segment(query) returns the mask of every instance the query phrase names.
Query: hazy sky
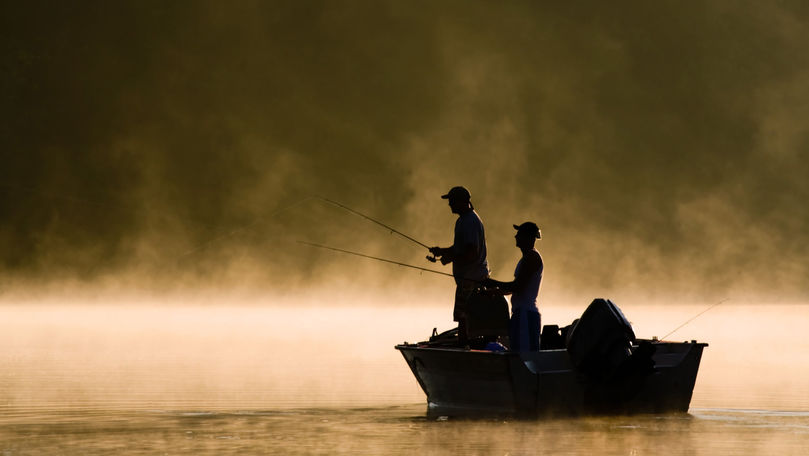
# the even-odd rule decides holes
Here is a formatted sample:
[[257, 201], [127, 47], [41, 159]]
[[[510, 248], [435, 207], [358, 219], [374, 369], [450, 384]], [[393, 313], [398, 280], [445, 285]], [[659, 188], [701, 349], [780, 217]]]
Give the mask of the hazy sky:
[[454, 217], [439, 196], [454, 185], [466, 185], [485, 224], [494, 278], [508, 279], [520, 254], [513, 245], [513, 223], [535, 220], [544, 231], [539, 246], [547, 264], [543, 290], [639, 290], [651, 293], [699, 294], [754, 293], [780, 298], [809, 296], [809, 4], [801, 1], [608, 2], [460, 1], [16, 2], [1, 0], [0, 7], [0, 275], [4, 281], [104, 280], [126, 277], [147, 284], [197, 283], [292, 288], [339, 281], [377, 284], [431, 282], [403, 269], [296, 244], [302, 239], [425, 266], [423, 249], [353, 215], [308, 196], [325, 195], [374, 217], [430, 245], [451, 243]]

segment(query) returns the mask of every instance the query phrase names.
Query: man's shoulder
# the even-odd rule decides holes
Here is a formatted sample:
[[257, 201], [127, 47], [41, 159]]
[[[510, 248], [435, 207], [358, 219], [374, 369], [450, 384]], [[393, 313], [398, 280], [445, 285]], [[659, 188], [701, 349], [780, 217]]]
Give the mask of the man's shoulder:
[[482, 226], [482, 221], [478, 215], [473, 209], [467, 212], [459, 215], [457, 223], [464, 226]]
[[533, 267], [542, 267], [543, 263], [541, 256], [537, 250], [533, 249], [525, 253], [524, 258], [527, 263]]

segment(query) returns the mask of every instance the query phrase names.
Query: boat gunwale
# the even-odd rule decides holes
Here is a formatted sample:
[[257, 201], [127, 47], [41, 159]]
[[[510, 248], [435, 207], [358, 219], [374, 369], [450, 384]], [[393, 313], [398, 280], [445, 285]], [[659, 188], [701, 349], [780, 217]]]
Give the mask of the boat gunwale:
[[[509, 355], [514, 355], [542, 353], [562, 352], [566, 352], [567, 348], [551, 349], [526, 352], [498, 351], [471, 349], [460, 347], [436, 347], [430, 346], [428, 342], [411, 343], [403, 342], [405, 343], [395, 345], [394, 348], [401, 351], [403, 349], [413, 349], [462, 353], [493, 354], [502, 356]], [[662, 346], [699, 346], [703, 348], [710, 346], [706, 342], [689, 341], [678, 342], [670, 341], [661, 341], [645, 339], [636, 339], [640, 342], [648, 342], [653, 345]], [[640, 344], [632, 344], [633, 349]]]

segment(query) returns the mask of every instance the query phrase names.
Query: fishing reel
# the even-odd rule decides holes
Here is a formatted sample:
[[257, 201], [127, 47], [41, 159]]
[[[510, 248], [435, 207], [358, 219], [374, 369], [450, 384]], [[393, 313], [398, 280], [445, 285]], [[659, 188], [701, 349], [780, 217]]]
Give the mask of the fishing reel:
[[426, 255], [426, 259], [432, 263], [437, 263], [435, 262], [440, 261], [442, 265], [445, 265], [451, 262], [451, 260], [447, 260], [446, 257], [437, 258], [435, 255], [428, 255], [427, 257]]

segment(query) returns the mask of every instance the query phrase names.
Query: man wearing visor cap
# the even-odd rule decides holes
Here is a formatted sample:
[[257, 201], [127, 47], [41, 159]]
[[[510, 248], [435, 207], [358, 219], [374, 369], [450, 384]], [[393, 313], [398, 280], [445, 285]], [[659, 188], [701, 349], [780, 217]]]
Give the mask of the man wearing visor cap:
[[517, 264], [514, 274], [514, 280], [509, 282], [502, 282], [492, 279], [486, 279], [485, 284], [496, 292], [504, 295], [511, 294], [512, 317], [509, 321], [509, 349], [516, 352], [525, 351], [538, 351], [540, 346], [540, 328], [541, 318], [536, 304], [544, 267], [541, 256], [535, 248], [535, 241], [541, 238], [541, 233], [537, 225], [532, 222], [526, 222], [519, 225], [513, 225], [517, 232], [515, 236], [517, 247], [522, 251], [522, 257]]
[[433, 255], [440, 258], [442, 264], [452, 263], [452, 273], [456, 283], [455, 303], [453, 317], [458, 323], [459, 343], [464, 346], [468, 342], [467, 331], [467, 317], [465, 307], [466, 303], [476, 287], [489, 276], [485, 235], [483, 223], [471, 204], [471, 194], [467, 189], [461, 186], [456, 186], [440, 198], [447, 199], [452, 213], [458, 215], [454, 230], [454, 240], [452, 246], [443, 248], [439, 247], [433, 247], [429, 249]]

